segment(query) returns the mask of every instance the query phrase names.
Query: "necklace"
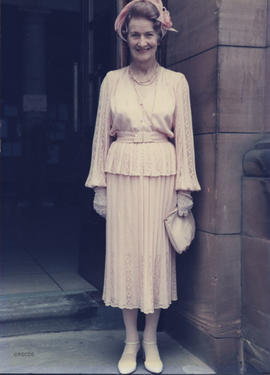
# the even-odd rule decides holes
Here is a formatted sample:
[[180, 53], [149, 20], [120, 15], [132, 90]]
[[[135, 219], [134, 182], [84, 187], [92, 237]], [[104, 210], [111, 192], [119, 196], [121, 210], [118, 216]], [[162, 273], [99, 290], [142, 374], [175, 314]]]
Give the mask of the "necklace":
[[147, 111], [144, 105], [144, 100], [140, 93], [139, 94], [138, 87], [136, 87], [136, 81], [133, 80], [132, 82], [133, 84], [134, 90], [136, 94], [138, 101], [139, 104], [142, 109], [143, 112], [150, 121], [152, 124], [152, 118], [155, 104], [156, 100], [157, 90], [157, 84], [158, 80], [156, 80], [155, 85], [154, 89], [153, 87], [154, 95], [152, 106], [151, 113], [150, 115], [148, 111]]
[[142, 81], [137, 80], [135, 76], [134, 77], [134, 72], [132, 72], [132, 70], [130, 66], [129, 65], [128, 71], [129, 75], [134, 82], [140, 85], [145, 86], [152, 84], [156, 78], [159, 71], [159, 67], [160, 67], [158, 63], [157, 62], [153, 74], [148, 80]]

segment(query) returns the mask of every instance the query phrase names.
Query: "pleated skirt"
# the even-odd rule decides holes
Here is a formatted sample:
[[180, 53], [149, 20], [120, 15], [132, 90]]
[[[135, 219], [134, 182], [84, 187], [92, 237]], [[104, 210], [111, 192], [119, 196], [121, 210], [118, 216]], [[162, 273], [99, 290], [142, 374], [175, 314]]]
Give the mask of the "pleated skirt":
[[103, 294], [104, 303], [108, 306], [130, 309], [138, 308], [145, 314], [152, 313], [159, 308], [167, 309], [172, 301], [177, 299], [176, 270], [176, 254], [169, 241], [164, 224], [164, 220], [168, 213], [176, 207], [175, 175], [150, 177], [146, 176], [131, 176], [107, 173], [107, 203], [105, 272]]

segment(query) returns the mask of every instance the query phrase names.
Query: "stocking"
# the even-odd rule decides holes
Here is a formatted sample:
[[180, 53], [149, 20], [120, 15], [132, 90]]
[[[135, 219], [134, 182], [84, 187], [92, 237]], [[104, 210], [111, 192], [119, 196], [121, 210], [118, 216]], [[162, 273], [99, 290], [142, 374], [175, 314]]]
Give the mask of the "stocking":
[[162, 371], [163, 365], [159, 355], [157, 344], [157, 329], [160, 313], [160, 309], [156, 309], [153, 314], [146, 314], [145, 327], [143, 337], [143, 347], [145, 355], [145, 367], [150, 371], [154, 373], [159, 373]]
[[138, 350], [140, 346], [139, 342], [139, 338], [137, 328], [137, 321], [138, 309], [123, 309], [123, 318], [126, 330], [126, 334], [125, 347], [119, 362], [118, 364], [119, 372], [122, 374], [128, 374], [135, 371], [137, 365], [136, 360]]

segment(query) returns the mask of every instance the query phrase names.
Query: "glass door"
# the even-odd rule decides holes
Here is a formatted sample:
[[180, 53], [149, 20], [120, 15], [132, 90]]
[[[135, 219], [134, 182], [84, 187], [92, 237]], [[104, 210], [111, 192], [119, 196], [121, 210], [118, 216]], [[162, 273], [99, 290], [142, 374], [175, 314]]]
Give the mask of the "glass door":
[[[82, 108], [84, 163], [84, 175], [85, 181], [88, 174], [91, 158], [91, 149], [94, 131], [99, 94], [100, 85], [104, 77], [109, 70], [115, 69], [119, 66], [117, 60], [117, 45], [116, 38], [113, 27], [116, 14], [116, 1], [82, 0], [82, 75]], [[98, 289], [102, 289], [104, 272], [105, 246], [105, 220], [97, 215], [93, 209], [93, 193], [92, 189], [84, 188], [83, 198], [81, 204], [81, 229], [80, 244], [79, 267], [79, 273]]]

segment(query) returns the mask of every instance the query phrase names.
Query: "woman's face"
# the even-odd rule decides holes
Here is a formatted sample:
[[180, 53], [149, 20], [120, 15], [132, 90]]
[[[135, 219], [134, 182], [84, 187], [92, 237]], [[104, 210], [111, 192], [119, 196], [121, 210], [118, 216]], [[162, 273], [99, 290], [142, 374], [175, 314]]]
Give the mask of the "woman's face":
[[151, 60], [155, 60], [158, 43], [158, 35], [153, 27], [153, 23], [147, 19], [143, 18], [132, 18], [129, 23], [127, 40], [130, 51], [132, 61], [143, 63], [144, 62], [148, 62]]

